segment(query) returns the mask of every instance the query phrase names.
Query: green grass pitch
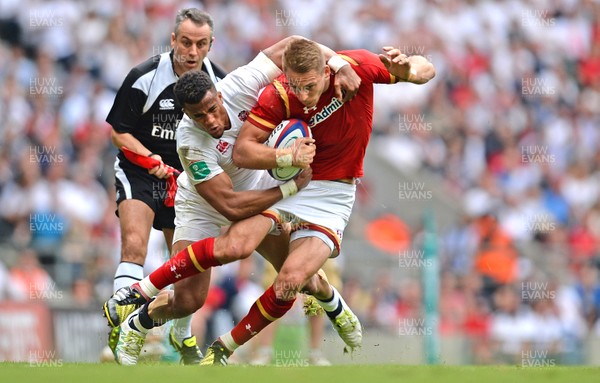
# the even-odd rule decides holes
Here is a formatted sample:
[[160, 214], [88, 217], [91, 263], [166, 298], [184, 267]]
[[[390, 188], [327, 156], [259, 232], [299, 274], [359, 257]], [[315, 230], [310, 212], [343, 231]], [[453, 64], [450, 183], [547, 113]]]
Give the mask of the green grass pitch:
[[82, 382], [87, 383], [123, 382], [127, 383], [144, 382], [242, 382], [319, 383], [323, 382], [340, 383], [373, 383], [388, 382], [417, 383], [425, 382], [446, 383], [484, 383], [492, 382], [513, 383], [517, 382], [538, 383], [567, 382], [591, 382], [600, 381], [600, 367], [541, 367], [489, 366], [483, 367], [433, 366], [361, 365], [325, 367], [261, 367], [239, 366], [215, 367], [196, 367], [167, 364], [149, 364], [132, 367], [124, 367], [112, 364], [64, 364], [52, 366], [32, 365], [25, 363], [0, 363], [0, 381], [10, 383]]

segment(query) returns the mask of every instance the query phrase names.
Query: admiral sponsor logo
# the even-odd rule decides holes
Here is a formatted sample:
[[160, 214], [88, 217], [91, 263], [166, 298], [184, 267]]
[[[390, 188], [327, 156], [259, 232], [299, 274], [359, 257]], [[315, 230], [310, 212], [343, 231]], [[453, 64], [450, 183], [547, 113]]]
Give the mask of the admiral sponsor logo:
[[161, 99], [159, 102], [159, 109], [162, 110], [174, 110], [175, 106], [174, 105], [174, 100], [172, 99]]
[[314, 115], [310, 120], [308, 125], [312, 128], [316, 125], [324, 121], [332, 115], [332, 114], [343, 106], [343, 102], [334, 97], [329, 104], [325, 106], [322, 110]]

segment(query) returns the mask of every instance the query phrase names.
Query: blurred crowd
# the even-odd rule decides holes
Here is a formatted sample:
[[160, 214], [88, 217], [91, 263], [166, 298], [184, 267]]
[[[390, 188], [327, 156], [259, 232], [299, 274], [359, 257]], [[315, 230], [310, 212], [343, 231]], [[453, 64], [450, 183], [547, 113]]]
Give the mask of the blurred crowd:
[[[192, 6], [207, 10], [215, 20], [215, 41], [209, 57], [228, 71], [249, 61], [259, 50], [292, 33], [312, 38], [335, 49], [365, 48], [377, 53], [385, 45], [394, 45], [406, 53], [423, 55], [436, 65], [437, 77], [427, 86], [403, 88], [381, 86], [376, 88], [374, 142], [402, 172], [427, 172], [437, 175], [447, 194], [462, 203], [462, 217], [456, 225], [440, 232], [442, 264], [439, 324], [443, 335], [468, 335], [473, 363], [547, 359], [562, 363], [585, 363], [581, 345], [589, 334], [600, 334], [600, 251], [600, 2], [596, 0], [468, 0], [342, 1], [324, 0], [156, 1], [126, 0], [54, 1], [8, 0], [0, 2], [0, 227], [0, 299], [43, 299], [64, 294], [82, 306], [96, 307], [110, 295], [119, 252], [119, 234], [114, 202], [113, 165], [116, 150], [110, 142], [110, 126], [104, 121], [119, 86], [130, 69], [152, 55], [167, 52], [176, 10]], [[360, 275], [345, 275], [344, 294], [366, 325], [404, 334], [424, 332], [422, 290], [419, 279], [395, 281], [383, 274], [371, 287], [360, 282]]]

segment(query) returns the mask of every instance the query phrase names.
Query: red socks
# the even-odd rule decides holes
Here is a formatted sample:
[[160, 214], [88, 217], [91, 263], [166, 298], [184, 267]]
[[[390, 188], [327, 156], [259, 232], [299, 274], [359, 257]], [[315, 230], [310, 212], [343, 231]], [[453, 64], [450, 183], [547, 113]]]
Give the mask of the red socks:
[[271, 285], [255, 303], [251, 307], [248, 314], [230, 332], [233, 339], [237, 345], [242, 345], [272, 322], [281, 317], [290, 310], [293, 305], [295, 298], [291, 300], [283, 300], [277, 299], [273, 286]]
[[219, 266], [220, 264], [214, 257], [214, 238], [207, 238], [196, 242], [181, 251], [148, 276], [152, 284], [156, 289], [160, 290], [169, 285], [187, 277], [203, 272], [207, 269], [214, 266]]

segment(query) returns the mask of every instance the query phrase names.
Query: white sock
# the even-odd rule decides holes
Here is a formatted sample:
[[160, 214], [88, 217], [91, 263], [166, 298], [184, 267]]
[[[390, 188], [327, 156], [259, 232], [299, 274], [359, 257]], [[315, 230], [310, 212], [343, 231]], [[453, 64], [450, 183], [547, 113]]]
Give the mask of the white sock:
[[129, 286], [135, 283], [140, 281], [144, 276], [143, 271], [143, 266], [134, 263], [128, 262], [121, 262], [118, 266], [115, 275], [113, 285], [113, 292], [115, 292], [119, 289], [123, 287]]
[[240, 346], [235, 343], [231, 334], [231, 330], [229, 332], [219, 337], [222, 342], [227, 349], [232, 352], [239, 348]]
[[183, 318], [175, 319], [173, 321], [172, 329], [174, 337], [179, 344], [183, 344], [183, 340], [188, 338], [192, 336], [191, 331], [191, 326], [192, 314]]
[[155, 287], [151, 282], [149, 277], [145, 277], [139, 281], [140, 288], [141, 288], [144, 294], [149, 297], [153, 297], [157, 295], [160, 290]]
[[316, 299], [320, 306], [328, 313], [336, 311], [338, 308], [341, 302], [341, 296], [337, 290], [331, 285], [330, 285], [333, 292], [333, 296], [332, 296], [331, 300], [330, 300], [326, 302], [319, 300], [321, 299]]

